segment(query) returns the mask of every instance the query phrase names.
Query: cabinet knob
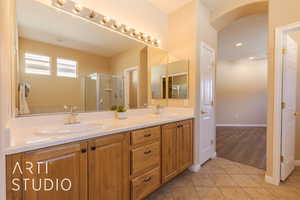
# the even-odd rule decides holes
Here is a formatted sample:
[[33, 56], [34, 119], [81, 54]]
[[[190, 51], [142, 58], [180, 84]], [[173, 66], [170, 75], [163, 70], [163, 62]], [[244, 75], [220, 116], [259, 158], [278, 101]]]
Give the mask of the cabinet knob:
[[145, 179], [144, 178], [144, 182], [148, 182], [153, 178], [149, 177]]
[[94, 146], [90, 148], [92, 149], [90, 150], [95, 151], [96, 149], [96, 147]]
[[149, 154], [153, 151], [150, 150], [143, 153], [146, 155]]
[[87, 148], [86, 150], [85, 148], [81, 150], [82, 153], [86, 153], [87, 152]]

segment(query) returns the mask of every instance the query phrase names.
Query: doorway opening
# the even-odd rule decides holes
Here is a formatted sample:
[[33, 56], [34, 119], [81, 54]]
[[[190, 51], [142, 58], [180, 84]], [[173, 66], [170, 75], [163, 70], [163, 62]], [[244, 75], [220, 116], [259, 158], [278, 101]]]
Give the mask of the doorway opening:
[[139, 108], [139, 86], [139, 68], [137, 67], [131, 67], [133, 68], [128, 68], [124, 70], [124, 79], [125, 85], [124, 83], [125, 91], [125, 106], [128, 108], [135, 109]]
[[219, 39], [218, 58], [216, 68], [216, 148], [217, 156], [223, 158], [246, 165], [265, 170], [266, 168], [266, 137], [267, 103], [267, 48], [268, 18], [267, 14], [261, 14], [244, 17], [230, 24], [220, 31], [218, 35]]
[[299, 76], [300, 68], [300, 52], [299, 48], [300, 42], [300, 22], [277, 29], [276, 35], [275, 69], [274, 119], [274, 139], [273, 143], [274, 147], [273, 160], [275, 161], [273, 167], [274, 175], [273, 179], [276, 184], [280, 184], [280, 181], [285, 181], [293, 177], [297, 168], [299, 171], [300, 149], [300, 121], [298, 112], [300, 108], [300, 74]]

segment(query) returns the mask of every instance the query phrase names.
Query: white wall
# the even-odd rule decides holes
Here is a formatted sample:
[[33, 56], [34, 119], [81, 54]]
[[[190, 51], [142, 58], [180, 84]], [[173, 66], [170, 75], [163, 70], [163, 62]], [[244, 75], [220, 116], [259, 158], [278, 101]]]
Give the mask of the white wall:
[[[167, 48], [168, 26], [168, 15], [164, 13], [160, 10], [152, 5], [151, 3], [146, 0], [85, 0], [73, 0], [80, 3], [86, 7], [95, 9], [98, 12], [105, 15], [117, 20], [121, 23], [126, 24], [139, 31], [143, 32], [161, 40], [161, 47], [165, 49]], [[52, 0], [37, 0], [49, 5], [51, 5]]]
[[250, 60], [247, 58], [236, 61], [222, 61], [218, 63], [217, 70], [217, 124], [266, 124], [267, 104], [267, 60]]

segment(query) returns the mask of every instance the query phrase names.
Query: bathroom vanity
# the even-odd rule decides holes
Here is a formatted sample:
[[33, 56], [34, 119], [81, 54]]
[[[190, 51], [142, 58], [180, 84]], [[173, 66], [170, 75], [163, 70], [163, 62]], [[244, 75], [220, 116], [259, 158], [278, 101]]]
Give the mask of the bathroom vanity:
[[[189, 95], [189, 61], [184, 57], [177, 58], [160, 47], [159, 39], [102, 14], [93, 9], [78, 5], [76, 1], [54, 0], [45, 1], [27, 0], [16, 0], [16, 28], [15, 33], [17, 52], [16, 63], [13, 72], [13, 82], [12, 117], [8, 125], [5, 144], [7, 187], [7, 200], [139, 200], [144, 198], [193, 164], [193, 121], [194, 115]], [[113, 110], [125, 112], [128, 108], [125, 121], [116, 119]], [[155, 112], [150, 107], [158, 106]], [[162, 107], [166, 112], [160, 112]], [[170, 105], [178, 108], [169, 108]]]
[[[50, 199], [63, 200], [136, 200], [143, 199], [157, 189], [162, 185], [176, 176], [193, 164], [193, 118], [178, 121], [174, 119], [173, 122], [165, 123], [140, 129], [134, 129], [123, 132], [116, 131], [115, 133], [98, 137], [89, 136], [90, 138], [74, 142], [46, 147], [7, 155], [6, 159], [7, 163], [7, 200], [46, 200]], [[35, 191], [32, 187], [32, 179], [44, 181], [45, 177], [54, 180], [54, 184], [59, 190], [44, 191], [44, 186], [42, 183], [42, 189]], [[67, 178], [71, 180], [72, 186], [69, 191], [65, 191], [69, 186], [67, 182], [62, 181]], [[29, 179], [26, 188], [24, 187], [24, 179]], [[19, 190], [14, 191], [21, 182]], [[28, 166], [28, 163], [33, 163], [33, 166]], [[36, 189], [40, 183], [36, 182]], [[27, 169], [31, 167], [32, 173]], [[47, 169], [45, 169], [45, 163], [47, 163]], [[23, 170], [15, 170], [19, 167]], [[19, 183], [15, 180], [23, 180]]]

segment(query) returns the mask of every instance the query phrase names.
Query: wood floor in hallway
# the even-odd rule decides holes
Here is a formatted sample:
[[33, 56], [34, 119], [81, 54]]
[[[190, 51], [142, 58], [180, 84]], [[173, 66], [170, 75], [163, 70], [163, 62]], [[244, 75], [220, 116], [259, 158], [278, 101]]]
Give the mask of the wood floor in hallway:
[[258, 127], [217, 127], [217, 156], [223, 158], [262, 169], [266, 169], [266, 128]]

